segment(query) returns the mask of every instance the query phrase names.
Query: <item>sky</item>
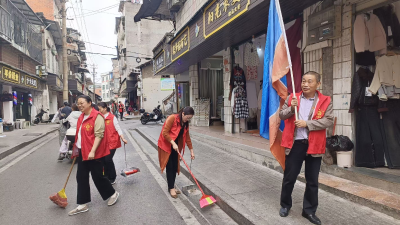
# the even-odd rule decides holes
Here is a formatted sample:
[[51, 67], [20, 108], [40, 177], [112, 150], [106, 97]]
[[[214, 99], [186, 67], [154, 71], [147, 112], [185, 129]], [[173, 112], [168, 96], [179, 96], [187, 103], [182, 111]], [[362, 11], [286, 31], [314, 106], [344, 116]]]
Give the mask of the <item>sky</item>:
[[[114, 33], [115, 25], [115, 18], [122, 14], [118, 12], [119, 0], [69, 0], [67, 3], [67, 27], [71, 27], [80, 31], [82, 40], [86, 43], [86, 52], [89, 52], [105, 54], [112, 54], [112, 55], [86, 54], [88, 59], [87, 61], [88, 69], [92, 72], [93, 68], [92, 64], [96, 64], [96, 83], [101, 81], [100, 74], [112, 71], [112, 65], [111, 58], [115, 57], [116, 53], [117, 37]], [[108, 46], [104, 47], [98, 45]]]

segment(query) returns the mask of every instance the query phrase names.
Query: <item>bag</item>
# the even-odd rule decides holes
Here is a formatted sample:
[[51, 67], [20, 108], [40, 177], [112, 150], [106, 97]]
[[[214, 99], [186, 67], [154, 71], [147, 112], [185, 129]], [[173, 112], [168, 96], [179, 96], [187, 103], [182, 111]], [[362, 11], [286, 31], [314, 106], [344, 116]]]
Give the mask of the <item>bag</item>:
[[353, 143], [347, 136], [339, 135], [335, 135], [331, 137], [328, 137], [326, 143], [326, 148], [327, 148], [332, 151], [350, 151], [354, 148], [354, 144]]

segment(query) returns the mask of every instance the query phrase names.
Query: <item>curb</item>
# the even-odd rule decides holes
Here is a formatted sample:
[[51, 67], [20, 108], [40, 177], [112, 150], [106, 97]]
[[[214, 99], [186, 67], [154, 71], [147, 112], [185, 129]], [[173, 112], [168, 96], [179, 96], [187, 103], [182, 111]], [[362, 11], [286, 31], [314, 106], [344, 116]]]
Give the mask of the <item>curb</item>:
[[[204, 184], [203, 177], [201, 176], [196, 176], [198, 182], [200, 186], [206, 194], [215, 196], [216, 200], [217, 200], [216, 204], [229, 216], [236, 222], [239, 224], [248, 225], [258, 224], [257, 220], [255, 221], [245, 217], [243, 214], [239, 213], [237, 209], [239, 207], [234, 207], [220, 196], [216, 194], [212, 191]], [[156, 149], [158, 149], [158, 146], [144, 134], [141, 130], [137, 129], [132, 129], [134, 130], [140, 134], [148, 143]], [[181, 171], [183, 175], [185, 175], [188, 179], [194, 183], [194, 181], [187, 168], [183, 167], [181, 167]], [[254, 215], [251, 216], [254, 218], [258, 218], [258, 216]], [[247, 215], [252, 214], [251, 212], [246, 212]]]
[[48, 135], [49, 134], [54, 132], [58, 130], [58, 128], [55, 129], [50, 131], [43, 134], [39, 136], [35, 139], [29, 140], [31, 141], [24, 142], [5, 151], [1, 153], [0, 154], [0, 160], [1, 160], [14, 153], [21, 149], [38, 140]]

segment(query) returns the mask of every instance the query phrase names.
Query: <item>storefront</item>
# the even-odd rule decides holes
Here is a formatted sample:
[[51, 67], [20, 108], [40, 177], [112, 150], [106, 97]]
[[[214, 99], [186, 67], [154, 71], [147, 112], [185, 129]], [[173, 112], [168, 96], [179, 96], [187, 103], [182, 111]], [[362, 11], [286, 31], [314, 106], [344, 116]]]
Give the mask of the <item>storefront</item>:
[[59, 76], [55, 74], [49, 73], [48, 74], [47, 79], [47, 83], [49, 91], [49, 114], [55, 114], [57, 111], [62, 105], [63, 104], [62, 99], [63, 83]]
[[70, 79], [68, 80], [69, 98], [69, 103], [76, 103], [77, 99], [78, 96], [83, 95], [83, 86], [81, 82], [76, 79]]
[[0, 83], [2, 87], [2, 96], [11, 96], [12, 94], [12, 99], [8, 98], [3, 100], [2, 105], [2, 111], [3, 121], [6, 123], [13, 123], [17, 119], [24, 119], [27, 121], [31, 121], [37, 113], [42, 107], [42, 94], [46, 87], [46, 81], [37, 76], [29, 74], [23, 71], [13, 67], [4, 64], [0, 64]]
[[[399, 21], [400, 15], [400, 1], [392, 1], [394, 4], [378, 4], [370, 6], [367, 8], [355, 7], [356, 12], [354, 16], [353, 29], [354, 30], [353, 37], [354, 47], [352, 51], [354, 58], [353, 64], [354, 70], [351, 93], [350, 112], [354, 114], [355, 146], [354, 156], [355, 162], [355, 166], [373, 168], [384, 167], [400, 169], [400, 98], [400, 25]], [[361, 33], [367, 29], [368, 33]]]

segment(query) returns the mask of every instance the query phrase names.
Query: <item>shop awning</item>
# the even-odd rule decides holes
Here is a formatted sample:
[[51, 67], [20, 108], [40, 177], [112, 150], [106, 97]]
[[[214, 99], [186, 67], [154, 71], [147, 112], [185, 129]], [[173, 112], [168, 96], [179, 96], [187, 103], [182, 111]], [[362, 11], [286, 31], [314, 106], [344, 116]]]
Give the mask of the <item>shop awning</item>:
[[[242, 7], [233, 13], [238, 13], [236, 17], [226, 15], [232, 11], [231, 7], [229, 11], [221, 15], [219, 20], [215, 20], [208, 23], [208, 15], [215, 11], [216, 5], [223, 2], [223, 0], [216, 0], [205, 5], [204, 13], [200, 13], [195, 16], [188, 25], [178, 32], [170, 43], [165, 43], [163, 49], [158, 52], [154, 52], [155, 70], [155, 75], [165, 75], [178, 74], [188, 70], [190, 65], [194, 65], [198, 62], [219, 52], [227, 48], [241, 44], [251, 39], [252, 36], [258, 36], [267, 32], [268, 24], [268, 16], [270, 0], [249, 0], [249, 6], [245, 8], [247, 1], [240, 1]], [[280, 2], [284, 20], [289, 21], [301, 15], [304, 9], [318, 2], [318, 0], [305, 0], [301, 1], [295, 0], [281, 0]], [[175, 49], [175, 56], [173, 55]]]
[[82, 82], [81, 84], [78, 80], [74, 79], [69, 79], [68, 82], [68, 88], [73, 94], [82, 95], [83, 93], [83, 87]]
[[50, 26], [46, 29], [50, 31], [52, 35], [56, 46], [60, 48], [61, 46], [62, 48], [62, 32], [59, 23], [55, 21], [49, 20], [45, 20], [46, 24], [49, 25], [50, 23]]
[[63, 90], [63, 82], [58, 75], [52, 73], [48, 73], [47, 79], [47, 83], [49, 87], [50, 86], [52, 90], [61, 91]]
[[167, 1], [159, 0], [143, 0], [143, 3], [140, 9], [134, 18], [134, 22], [139, 22], [141, 19], [149, 17], [153, 19], [160, 20], [164, 20], [171, 19], [171, 14], [168, 8]]
[[124, 94], [130, 93], [131, 92], [137, 89], [138, 85], [137, 87], [137, 81], [135, 80], [123, 80], [125, 81], [121, 84], [119, 93]]

